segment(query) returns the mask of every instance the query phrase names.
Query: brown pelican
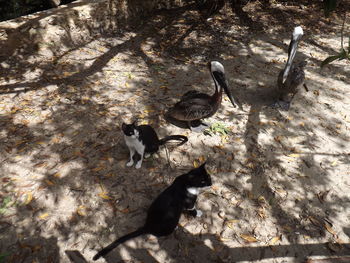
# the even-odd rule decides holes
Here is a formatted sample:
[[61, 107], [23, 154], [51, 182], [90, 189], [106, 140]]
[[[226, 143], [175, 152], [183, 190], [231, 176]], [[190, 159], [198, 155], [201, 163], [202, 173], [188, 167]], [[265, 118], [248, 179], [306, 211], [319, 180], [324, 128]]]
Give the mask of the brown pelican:
[[210, 117], [215, 114], [221, 104], [223, 89], [229, 98], [233, 106], [236, 107], [237, 103], [232, 96], [232, 95], [228, 88], [227, 81], [226, 81], [224, 68], [222, 64], [216, 61], [212, 61], [208, 64], [210, 71], [211, 75], [214, 81], [215, 86], [215, 90], [214, 94], [210, 96], [210, 95], [194, 90], [189, 91], [182, 96], [179, 102], [178, 102], [171, 108], [167, 111], [166, 117], [174, 119], [180, 121], [185, 121], [190, 129], [194, 131], [192, 124], [201, 120], [202, 119]]
[[289, 46], [288, 53], [288, 59], [285, 68], [280, 72], [277, 80], [278, 96], [278, 101], [273, 105], [279, 107], [280, 107], [284, 110], [288, 110], [291, 102], [293, 98], [298, 91], [302, 84], [308, 92], [306, 85], [304, 83], [305, 77], [304, 68], [308, 62], [303, 61], [293, 65], [293, 60], [294, 60], [299, 42], [303, 34], [303, 29], [299, 26], [294, 28]]

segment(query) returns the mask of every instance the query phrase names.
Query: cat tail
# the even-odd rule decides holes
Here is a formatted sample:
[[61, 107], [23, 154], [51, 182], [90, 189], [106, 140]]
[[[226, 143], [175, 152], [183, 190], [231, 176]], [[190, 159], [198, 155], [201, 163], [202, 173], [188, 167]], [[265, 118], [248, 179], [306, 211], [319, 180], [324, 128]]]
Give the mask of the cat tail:
[[186, 136], [180, 135], [169, 135], [171, 136], [167, 136], [161, 139], [160, 140], [160, 145], [162, 145], [166, 143], [168, 141], [173, 140], [182, 141], [176, 146], [178, 146], [182, 145], [188, 141], [188, 138]]
[[144, 229], [143, 227], [139, 229], [126, 235], [121, 237], [110, 244], [106, 247], [99, 251], [93, 258], [94, 261], [98, 259], [102, 256], [104, 256], [110, 252], [119, 245], [129, 240], [130, 239], [137, 237], [141, 235], [146, 234], [148, 233], [145, 228]]

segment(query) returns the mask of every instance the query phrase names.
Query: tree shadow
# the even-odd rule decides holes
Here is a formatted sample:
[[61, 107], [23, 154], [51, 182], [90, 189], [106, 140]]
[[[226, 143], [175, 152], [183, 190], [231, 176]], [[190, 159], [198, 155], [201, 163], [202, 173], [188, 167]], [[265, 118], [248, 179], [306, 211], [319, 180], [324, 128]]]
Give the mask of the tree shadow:
[[[175, 177], [175, 171], [167, 166], [167, 158], [163, 152], [144, 163], [142, 170], [125, 169], [127, 153], [119, 127], [121, 123], [137, 116], [143, 121], [151, 122], [160, 134], [183, 133], [180, 129], [166, 126], [162, 115], [167, 108], [186, 91], [193, 88], [210, 94], [212, 83], [204, 65], [209, 58], [223, 60], [228, 73], [231, 89], [235, 89], [244, 106], [244, 112], [233, 111], [225, 101], [214, 119], [233, 127], [226, 145], [218, 135], [211, 140], [204, 136], [190, 134], [190, 143], [173, 153], [170, 159], [175, 165], [177, 174], [189, 169], [193, 162], [208, 157], [212, 159], [215, 180], [221, 188], [208, 194], [208, 202], [201, 202], [207, 212], [212, 211], [213, 217], [205, 220], [207, 227], [194, 226], [207, 234], [188, 233], [185, 226], [180, 233], [189, 245], [180, 247], [182, 257], [178, 257], [179, 246], [174, 245], [170, 237], [154, 245], [159, 253], [164, 250], [164, 257], [185, 259], [189, 261], [216, 259], [218, 255], [202, 244], [203, 235], [236, 260], [257, 259], [276, 252], [269, 248], [236, 247], [241, 242], [237, 232], [258, 236], [259, 231], [250, 225], [249, 219], [263, 213], [271, 219], [269, 226], [277, 231], [270, 235], [281, 234], [290, 242], [299, 242], [301, 236], [324, 239], [335, 241], [323, 225], [337, 216], [339, 207], [345, 207], [349, 200], [336, 189], [322, 203], [317, 196], [329, 190], [335, 169], [334, 159], [324, 160], [318, 157], [337, 158], [337, 162], [349, 162], [346, 133], [336, 135], [336, 144], [343, 145], [344, 152], [332, 153], [316, 147], [332, 136], [320, 133], [316, 137], [312, 133], [318, 125], [324, 124], [324, 132], [333, 133], [339, 116], [327, 117], [321, 115], [327, 106], [322, 99], [332, 99], [340, 104], [345, 102], [340, 91], [323, 89], [320, 103], [315, 95], [303, 94], [298, 97], [288, 115], [263, 107], [271, 100], [277, 75], [283, 63], [271, 61], [278, 55], [285, 57], [286, 46], [279, 38], [288, 39], [290, 34], [278, 35], [257, 34], [252, 36], [248, 30], [224, 31], [227, 21], [220, 22], [220, 15], [213, 17], [213, 22], [204, 23], [190, 7], [156, 13], [146, 22], [126, 32], [110, 35], [99, 35], [100, 46], [92, 38], [75, 43], [75, 36], [66, 28], [64, 44], [69, 49], [59, 50], [58, 46], [47, 48], [55, 55], [52, 61], [27, 61], [33, 55], [32, 50], [22, 49], [23, 43], [8, 50], [13, 63], [6, 73], [5, 84], [1, 84], [4, 113], [1, 117], [1, 157], [4, 161], [0, 167], [5, 181], [12, 176], [18, 181], [10, 181], [8, 194], [29, 204], [18, 207], [12, 219], [20, 221], [33, 217], [30, 228], [42, 230], [47, 226], [58, 226], [51, 232], [67, 243], [65, 250], [78, 250], [87, 258], [91, 258], [97, 236], [109, 237], [117, 223], [131, 229], [140, 222], [143, 207]], [[218, 241], [216, 233], [222, 229], [223, 220], [217, 216], [220, 209], [225, 211], [227, 219], [238, 218], [242, 221], [236, 232], [227, 232], [235, 237], [235, 242], [224, 246], [224, 241]], [[305, 145], [297, 153], [284, 137], [295, 137], [302, 133], [303, 140], [295, 143]], [[129, 247], [130, 255], [142, 253], [146, 263], [157, 259], [144, 250]], [[288, 155], [301, 155], [291, 173], [286, 167]], [[301, 248], [324, 251], [324, 245], [295, 245], [295, 253]], [[199, 239], [198, 244], [206, 252], [197, 254], [198, 258], [190, 258], [197, 246], [193, 239]], [[328, 67], [345, 76], [349, 71], [335, 64]], [[324, 81], [312, 78], [311, 89], [323, 87]], [[293, 245], [280, 245], [282, 256], [293, 250]], [[290, 200], [285, 195], [298, 186], [297, 196]], [[322, 61], [317, 57], [310, 57], [302, 47], [303, 54], [316, 64]], [[33, 77], [24, 75], [39, 68], [43, 70]], [[63, 24], [77, 20], [74, 16], [63, 19]], [[286, 202], [294, 202], [294, 210], [287, 210]], [[314, 66], [307, 71], [322, 75]], [[84, 59], [79, 60], [78, 51], [86, 53]], [[270, 139], [261, 140], [263, 134], [268, 134]], [[30, 104], [36, 95], [39, 103]], [[61, 23], [60, 19], [53, 18], [54, 23]], [[209, 211], [208, 205], [217, 204]]]

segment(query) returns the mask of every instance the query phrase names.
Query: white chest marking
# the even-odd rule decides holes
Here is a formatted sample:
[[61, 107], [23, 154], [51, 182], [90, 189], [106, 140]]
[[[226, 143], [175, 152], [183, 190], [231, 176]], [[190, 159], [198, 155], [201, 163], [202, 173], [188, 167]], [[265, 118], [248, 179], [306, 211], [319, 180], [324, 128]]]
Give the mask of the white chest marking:
[[132, 136], [125, 136], [124, 134], [124, 138], [127, 145], [129, 149], [133, 149], [137, 151], [139, 154], [143, 154], [144, 153], [145, 145], [143, 145], [141, 141], [137, 138]]
[[189, 187], [188, 189], [187, 187], [187, 191], [191, 194], [194, 195], [198, 195], [199, 193], [199, 188], [193, 187]]

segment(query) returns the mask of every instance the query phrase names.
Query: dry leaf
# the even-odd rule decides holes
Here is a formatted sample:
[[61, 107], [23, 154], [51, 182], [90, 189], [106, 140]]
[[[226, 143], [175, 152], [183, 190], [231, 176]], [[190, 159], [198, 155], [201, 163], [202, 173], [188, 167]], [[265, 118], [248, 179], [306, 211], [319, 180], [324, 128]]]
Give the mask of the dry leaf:
[[28, 192], [26, 198], [25, 202], [23, 203], [26, 205], [27, 205], [32, 201], [33, 197], [32, 193], [30, 192]]
[[265, 219], [267, 217], [265, 213], [265, 209], [263, 208], [259, 208], [258, 212], [257, 212], [260, 218]]
[[231, 241], [233, 239], [227, 238], [225, 238], [220, 236], [219, 239], [219, 240], [223, 242], [227, 241]]
[[205, 160], [206, 159], [205, 156], [201, 156], [200, 155], [199, 160], [202, 164]]
[[100, 166], [98, 167], [96, 167], [91, 170], [94, 172], [98, 172], [104, 169], [104, 167]]
[[106, 192], [102, 192], [98, 194], [100, 197], [106, 200], [111, 200], [112, 198], [107, 195]]
[[324, 226], [328, 232], [335, 236], [336, 236], [336, 232], [335, 231], [328, 222], [325, 222]]
[[231, 219], [233, 220], [229, 220], [225, 221], [225, 225], [231, 229], [235, 228], [232, 226], [240, 221], [238, 220]]
[[197, 168], [199, 167], [199, 163], [195, 160], [193, 161], [193, 165], [196, 169]]
[[51, 143], [59, 143], [61, 139], [58, 137], [54, 137], [51, 141]]
[[82, 205], [78, 207], [77, 211], [76, 211], [78, 215], [82, 216], [86, 216], [85, 207], [86, 206], [82, 206]]
[[269, 245], [273, 245], [279, 241], [280, 239], [281, 241], [281, 235], [277, 236], [276, 236], [270, 240]]
[[44, 219], [48, 217], [50, 215], [47, 213], [45, 213], [41, 215], [40, 214], [39, 219]]
[[258, 240], [254, 237], [249, 235], [241, 234], [240, 233], [240, 237], [244, 239], [245, 241], [250, 242], [258, 242]]
[[45, 181], [48, 185], [53, 186], [55, 183], [47, 179]]
[[318, 193], [317, 196], [320, 202], [322, 203], [326, 200], [325, 199], [330, 191], [331, 190], [326, 190], [328, 191], [320, 192]]
[[288, 157], [292, 157], [295, 158], [300, 157], [300, 154], [296, 154], [295, 153], [287, 155]]

